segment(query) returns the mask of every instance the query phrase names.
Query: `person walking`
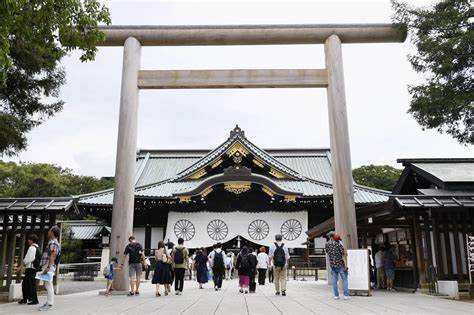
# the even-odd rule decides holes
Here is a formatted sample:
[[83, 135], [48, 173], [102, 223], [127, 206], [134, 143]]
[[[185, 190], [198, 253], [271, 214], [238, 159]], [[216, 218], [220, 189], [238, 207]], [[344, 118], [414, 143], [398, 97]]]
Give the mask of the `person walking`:
[[225, 258], [225, 264], [226, 274], [225, 279], [228, 280], [232, 279], [233, 262], [232, 255], [231, 253], [228, 253]]
[[149, 258], [147, 257], [144, 258], [143, 264], [145, 272], [145, 280], [149, 281], [149, 276], [151, 269], [151, 262]]
[[384, 252], [383, 264], [384, 272], [385, 270], [386, 282], [387, 290], [390, 291], [395, 291], [393, 285], [394, 287], [395, 269], [395, 262], [396, 258], [393, 252], [393, 247], [389, 247], [385, 253]]
[[239, 282], [239, 292], [247, 294], [248, 292], [250, 280], [249, 274], [250, 272], [250, 263], [249, 259], [252, 254], [249, 251], [247, 247], [243, 247], [237, 257], [235, 268], [238, 270]]
[[165, 296], [169, 294], [171, 282], [172, 282], [170, 269], [171, 265], [171, 259], [168, 255], [163, 241], [159, 241], [158, 248], [155, 252], [155, 256], [156, 264], [154, 274], [152, 280], [152, 284], [156, 284], [156, 292], [155, 294], [157, 298], [161, 296], [159, 289], [162, 284], [165, 288], [165, 293], [164, 291]]
[[185, 272], [187, 268], [187, 265], [189, 253], [186, 247], [184, 247], [184, 239], [179, 237], [178, 241], [178, 245], [173, 248], [171, 255], [173, 261], [174, 279], [175, 291], [176, 295], [181, 295], [183, 291], [184, 285], [184, 280]]
[[46, 311], [52, 309], [54, 304], [54, 295], [53, 278], [58, 265], [60, 260], [61, 248], [58, 239], [60, 235], [60, 228], [57, 226], [52, 226], [48, 232], [48, 238], [49, 240], [45, 250], [41, 258], [40, 264], [42, 267], [42, 273], [40, 278], [44, 283], [44, 285], [47, 291], [47, 299], [46, 303], [42, 305], [39, 309], [41, 311]]
[[[141, 244], [137, 241], [133, 235], [129, 237], [129, 244], [125, 247], [124, 254], [124, 259], [128, 254], [129, 265], [130, 291], [127, 296], [139, 295], [139, 291], [140, 281], [142, 273], [143, 248]], [[121, 268], [124, 264], [122, 261]]]
[[39, 303], [38, 300], [36, 288], [36, 272], [41, 270], [40, 260], [41, 262], [41, 253], [38, 244], [38, 238], [36, 234], [30, 234], [27, 239], [28, 245], [28, 249], [23, 261], [25, 268], [25, 276], [22, 282], [22, 299], [17, 303], [21, 304], [36, 305]]
[[225, 257], [226, 259], [225, 253], [222, 249], [221, 243], [217, 243], [214, 247], [214, 250], [209, 254], [209, 260], [213, 275], [214, 287], [215, 291], [221, 290], [223, 278], [225, 274]]
[[343, 284], [343, 288], [344, 300], [349, 299], [349, 293], [347, 276], [348, 274], [348, 270], [346, 262], [346, 253], [344, 248], [341, 242], [338, 234], [334, 233], [330, 233], [329, 237], [329, 241], [326, 243], [325, 248], [326, 254], [328, 255], [332, 274], [332, 284], [334, 295], [334, 299], [339, 299], [338, 280], [340, 274]]
[[203, 247], [196, 252], [196, 255], [194, 259], [194, 268], [196, 271], [196, 279], [199, 284], [199, 289], [203, 289], [203, 284], [204, 284], [208, 282], [208, 267], [207, 269], [208, 258]]
[[257, 254], [257, 258], [258, 264], [257, 262], [258, 277], [258, 281], [259, 285], [265, 285], [265, 280], [268, 267], [269, 263], [269, 258], [266, 252], [266, 251], [265, 247], [261, 246], [259, 251], [260, 251], [258, 255]]
[[268, 274], [268, 279], [269, 283], [273, 283], [274, 281], [274, 271], [273, 260], [269, 257]]
[[280, 288], [281, 290], [281, 295], [286, 297], [286, 278], [288, 262], [290, 258], [288, 249], [282, 241], [282, 234], [276, 234], [274, 243], [270, 245], [269, 253], [269, 257], [272, 261], [274, 277], [275, 291], [275, 295], [280, 295]]
[[380, 248], [376, 253], [374, 257], [376, 270], [376, 274], [377, 288], [381, 289], [385, 287], [385, 281], [384, 260], [384, 249], [385, 248], [381, 247]]
[[250, 268], [249, 273], [249, 293], [255, 293], [256, 289], [256, 285], [255, 278], [257, 271], [257, 263], [258, 265], [256, 249], [254, 252], [250, 247], [248, 252], [252, 251], [251, 255], [249, 255]]

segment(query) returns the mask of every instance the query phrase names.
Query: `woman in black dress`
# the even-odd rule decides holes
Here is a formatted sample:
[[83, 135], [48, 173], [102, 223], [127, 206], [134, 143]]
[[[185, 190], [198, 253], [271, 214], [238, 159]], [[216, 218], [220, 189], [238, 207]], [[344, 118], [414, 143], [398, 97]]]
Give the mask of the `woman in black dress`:
[[164, 242], [160, 241], [158, 244], [158, 248], [155, 252], [156, 265], [154, 275], [152, 280], [152, 284], [156, 284], [156, 296], [158, 297], [162, 295], [159, 292], [160, 285], [165, 285], [165, 295], [168, 295], [170, 291], [170, 285], [172, 281], [171, 276], [170, 265], [170, 258], [167, 254]]
[[194, 261], [194, 267], [197, 273], [196, 277], [197, 281], [199, 284], [199, 288], [202, 289], [203, 287], [202, 285], [208, 282], [208, 271], [207, 264], [208, 258], [205, 252], [205, 249], [201, 249], [196, 252], [196, 255]]

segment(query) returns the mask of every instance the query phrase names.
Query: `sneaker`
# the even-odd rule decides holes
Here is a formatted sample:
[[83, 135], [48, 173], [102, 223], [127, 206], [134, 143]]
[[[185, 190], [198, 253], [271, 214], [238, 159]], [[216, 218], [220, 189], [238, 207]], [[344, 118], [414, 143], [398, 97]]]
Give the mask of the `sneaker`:
[[31, 305], [36, 305], [40, 303], [37, 301], [31, 301], [26, 304]]
[[46, 302], [46, 304], [40, 307], [39, 310], [40, 311], [47, 311], [53, 308], [53, 305], [47, 304]]
[[275, 295], [280, 295], [280, 293], [281, 292], [277, 291], [276, 290]]
[[129, 296], [134, 296], [135, 293], [131, 291], [126, 295]]
[[282, 291], [282, 296], [286, 296], [286, 291]]
[[339, 296], [334, 296], [334, 300], [339, 300]]
[[344, 300], [349, 300], [351, 298], [348, 296], [344, 296]]

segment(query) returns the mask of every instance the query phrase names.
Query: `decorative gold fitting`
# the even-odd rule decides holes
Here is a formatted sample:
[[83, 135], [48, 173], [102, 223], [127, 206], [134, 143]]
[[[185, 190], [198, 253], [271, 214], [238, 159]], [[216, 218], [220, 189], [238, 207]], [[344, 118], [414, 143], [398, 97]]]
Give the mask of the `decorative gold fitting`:
[[211, 188], [209, 188], [205, 190], [201, 193], [201, 197], [205, 197], [210, 194], [213, 190], [213, 188], [209, 187]]
[[229, 183], [224, 183], [224, 189], [235, 194], [241, 194], [251, 189], [251, 183], [249, 182], [227, 182]]
[[290, 195], [286, 195], [284, 198], [285, 202], [296, 202], [296, 196]]
[[179, 199], [181, 203], [187, 203], [191, 202], [191, 196], [179, 196]]
[[274, 193], [268, 188], [264, 186], [262, 187], [262, 191], [269, 195], [271, 197], [273, 197]]
[[193, 174], [188, 178], [192, 179], [198, 179], [206, 174], [206, 171], [203, 169], [202, 169], [197, 172]]

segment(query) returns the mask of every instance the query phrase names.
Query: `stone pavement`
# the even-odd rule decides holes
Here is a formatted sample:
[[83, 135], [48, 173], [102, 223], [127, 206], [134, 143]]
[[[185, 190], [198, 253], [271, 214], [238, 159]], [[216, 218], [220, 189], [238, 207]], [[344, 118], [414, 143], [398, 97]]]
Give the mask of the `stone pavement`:
[[[349, 301], [339, 300], [333, 300], [330, 288], [324, 281], [314, 282], [288, 281], [287, 297], [275, 296], [272, 284], [258, 286], [255, 294], [242, 294], [238, 293], [236, 280], [224, 281], [223, 290], [216, 293], [212, 288], [212, 284], [208, 283], [205, 289], [199, 290], [196, 282], [186, 281], [183, 295], [179, 296], [173, 295], [156, 298], [154, 294], [154, 287], [149, 283], [142, 283], [140, 296], [131, 297], [123, 296], [99, 296], [97, 291], [92, 291], [55, 297], [55, 308], [48, 313], [55, 314], [190, 314], [196, 315], [219, 314], [289, 314], [293, 315], [318, 314], [447, 314], [474, 314], [474, 303], [454, 301], [428, 295], [397, 292], [392, 293], [377, 291], [370, 297], [352, 297]], [[10, 303], [0, 305], [0, 314], [38, 314], [37, 307], [28, 306]], [[39, 301], [44, 302], [46, 297], [42, 296]]]

